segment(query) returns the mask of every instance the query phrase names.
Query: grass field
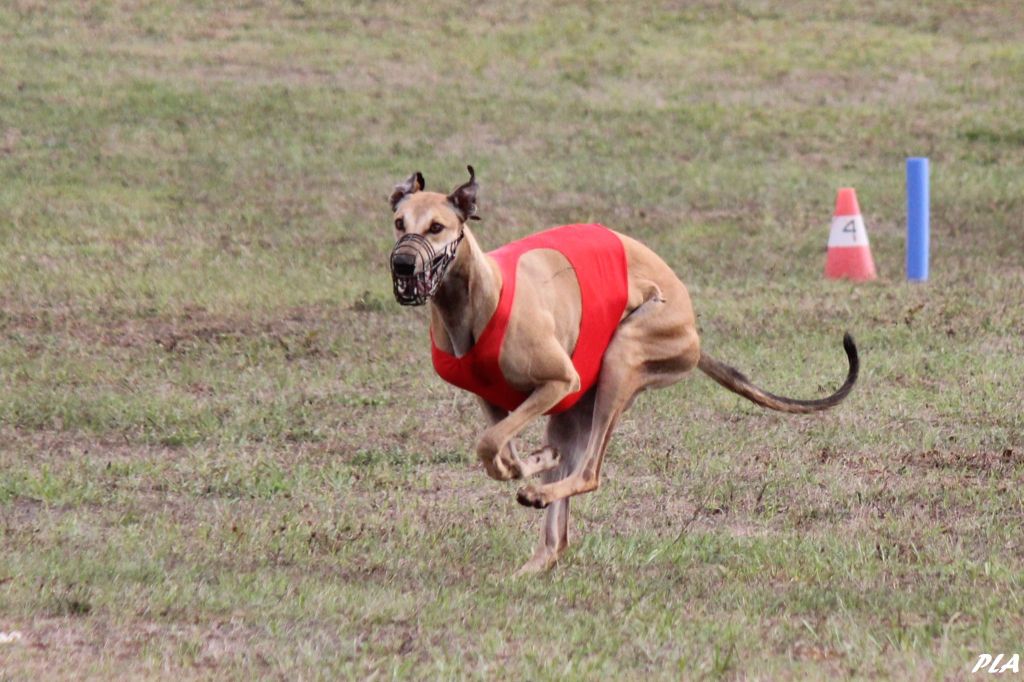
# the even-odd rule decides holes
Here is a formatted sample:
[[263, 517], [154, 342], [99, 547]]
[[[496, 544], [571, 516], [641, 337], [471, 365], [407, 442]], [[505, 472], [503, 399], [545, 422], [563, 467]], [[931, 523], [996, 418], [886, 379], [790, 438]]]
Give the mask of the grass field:
[[[16, 2], [0, 5], [0, 631], [21, 631], [22, 641], [0, 645], [0, 679], [313, 679], [966, 678], [980, 653], [1024, 652], [1024, 121], [1024, 10], [1019, 2], [742, 0], [665, 3], [513, 2], [332, 3], [319, 0], [244, 3]], [[432, 190], [460, 184], [472, 162], [483, 188], [477, 236], [488, 249], [548, 225], [594, 220], [631, 234], [656, 249], [690, 286], [707, 350], [775, 392], [809, 398], [829, 392], [843, 377], [842, 332], [850, 329], [862, 349], [862, 380], [845, 405], [817, 417], [792, 417], [762, 411], [700, 376], [640, 398], [612, 440], [601, 491], [573, 502], [576, 542], [557, 569], [532, 581], [507, 578], [530, 554], [541, 512], [517, 506], [514, 485], [490, 481], [470, 453], [482, 420], [471, 398], [440, 382], [429, 365], [426, 313], [393, 302], [386, 262], [392, 232], [386, 198], [395, 182], [420, 169]], [[872, 284], [829, 283], [820, 277], [835, 188], [856, 186], [881, 278]], [[904, 158], [925, 154], [932, 159], [932, 281], [914, 286], [903, 282]]]

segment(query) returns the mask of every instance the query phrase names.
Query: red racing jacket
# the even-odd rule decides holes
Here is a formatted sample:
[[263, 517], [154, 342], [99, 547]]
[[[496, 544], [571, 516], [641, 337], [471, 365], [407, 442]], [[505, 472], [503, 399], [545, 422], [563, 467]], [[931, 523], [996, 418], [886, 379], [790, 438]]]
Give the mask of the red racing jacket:
[[509, 385], [500, 368], [500, 357], [515, 294], [517, 262], [523, 254], [534, 249], [551, 249], [560, 252], [574, 268], [582, 298], [582, 312], [578, 339], [571, 358], [580, 379], [580, 389], [567, 396], [546, 414], [558, 414], [571, 408], [597, 381], [604, 353], [620, 321], [628, 299], [628, 270], [624, 248], [618, 236], [606, 227], [595, 224], [578, 224], [553, 228], [511, 243], [488, 253], [499, 265], [502, 278], [502, 287], [496, 310], [473, 347], [463, 356], [457, 357], [440, 350], [431, 338], [433, 364], [438, 375], [449, 383], [478, 395], [495, 405], [511, 412], [529, 396]]

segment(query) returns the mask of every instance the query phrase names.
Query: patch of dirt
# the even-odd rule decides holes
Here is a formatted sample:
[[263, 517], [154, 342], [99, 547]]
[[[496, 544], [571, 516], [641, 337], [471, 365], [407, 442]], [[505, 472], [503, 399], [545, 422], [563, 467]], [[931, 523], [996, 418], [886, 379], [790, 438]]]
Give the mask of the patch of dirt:
[[844, 657], [844, 653], [833, 648], [803, 641], [797, 641], [793, 646], [790, 652], [796, 660], [825, 661], [840, 659]]
[[12, 154], [18, 147], [22, 137], [21, 131], [17, 128], [9, 127], [3, 130], [3, 133], [0, 137], [0, 154], [7, 155]]
[[1001, 472], [1006, 469], [1024, 465], [1024, 452], [1010, 448], [1006, 448], [999, 452], [977, 452], [941, 451], [934, 449], [923, 452], [906, 455], [903, 459], [903, 463], [909, 466], [933, 469], [948, 469]]
[[110, 347], [130, 348], [157, 345], [169, 352], [179, 352], [197, 344], [222, 344], [249, 338], [265, 338], [279, 345], [289, 358], [334, 354], [319, 341], [314, 332], [326, 329], [341, 330], [342, 318], [339, 309], [332, 307], [305, 306], [288, 309], [275, 316], [262, 318], [218, 315], [199, 307], [187, 307], [179, 314], [171, 316], [122, 316], [116, 315], [93, 317], [67, 307], [53, 307], [42, 310], [26, 310], [7, 307], [0, 308], [0, 333], [9, 336], [14, 334], [67, 335], [82, 342]]
[[31, 458], [41, 460], [88, 456], [110, 463], [118, 463], [139, 460], [141, 451], [145, 457], [171, 459], [181, 456], [180, 451], [170, 447], [126, 442], [123, 438], [118, 439], [70, 431], [38, 430], [27, 430], [0, 426], [0, 442], [4, 443], [9, 452], [17, 452], [30, 453]]
[[143, 671], [170, 670], [216, 670], [222, 664], [242, 659], [258, 668], [269, 667], [269, 661], [259, 654], [260, 646], [269, 636], [264, 629], [245, 624], [237, 619], [190, 623], [165, 623], [142, 620], [115, 623], [109, 619], [89, 617], [77, 620], [62, 618], [35, 618], [29, 623], [19, 626], [23, 636], [19, 645], [30, 654], [21, 671], [33, 670], [35, 665], [31, 659], [38, 657], [38, 669], [53, 673], [55, 664], [60, 667], [59, 661], [75, 663], [64, 671], [70, 673], [111, 658], [134, 663], [136, 675]]

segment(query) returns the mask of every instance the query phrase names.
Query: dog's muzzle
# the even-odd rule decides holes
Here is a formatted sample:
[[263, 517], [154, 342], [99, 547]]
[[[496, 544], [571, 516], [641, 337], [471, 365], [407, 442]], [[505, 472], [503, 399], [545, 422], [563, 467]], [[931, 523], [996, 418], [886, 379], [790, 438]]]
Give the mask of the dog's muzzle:
[[[396, 300], [402, 305], [422, 306], [436, 291], [443, 279], [447, 269], [455, 257], [459, 245], [463, 238], [462, 234], [455, 240], [446, 245], [440, 252], [436, 252], [428, 240], [419, 234], [407, 234], [397, 241], [391, 253], [390, 265]], [[417, 268], [422, 262], [422, 269]]]

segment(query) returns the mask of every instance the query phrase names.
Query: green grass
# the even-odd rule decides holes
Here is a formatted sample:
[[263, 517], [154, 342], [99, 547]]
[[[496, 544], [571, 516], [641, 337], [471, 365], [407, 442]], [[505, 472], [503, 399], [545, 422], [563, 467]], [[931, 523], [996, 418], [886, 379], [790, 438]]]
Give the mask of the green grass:
[[[1017, 2], [690, 2], [663, 9], [584, 2], [338, 3], [306, 2], [217, 3], [13, 3], [0, 8], [0, 629], [24, 633], [19, 643], [0, 644], [0, 679], [505, 678], [961, 678], [983, 652], [1021, 652], [1024, 441], [1024, 173], [1024, 13]], [[818, 417], [790, 417], [762, 411], [700, 377], [642, 397], [624, 419], [610, 448], [602, 490], [573, 502], [576, 542], [557, 570], [531, 581], [507, 578], [529, 555], [540, 514], [514, 503], [515, 485], [491, 482], [470, 455], [481, 421], [472, 399], [443, 384], [430, 370], [425, 313], [393, 304], [386, 264], [391, 235], [386, 199], [393, 183], [420, 169], [433, 189], [461, 184], [471, 162], [483, 187], [478, 238], [489, 248], [546, 226], [595, 219], [644, 240], [667, 260], [690, 287], [707, 349], [773, 391], [805, 398], [825, 393], [842, 379], [841, 334], [849, 328], [862, 348], [862, 380], [845, 405]], [[881, 279], [861, 286], [821, 279], [834, 189], [857, 187]], [[933, 162], [932, 281], [922, 286], [903, 282], [904, 157], [927, 154]]]

